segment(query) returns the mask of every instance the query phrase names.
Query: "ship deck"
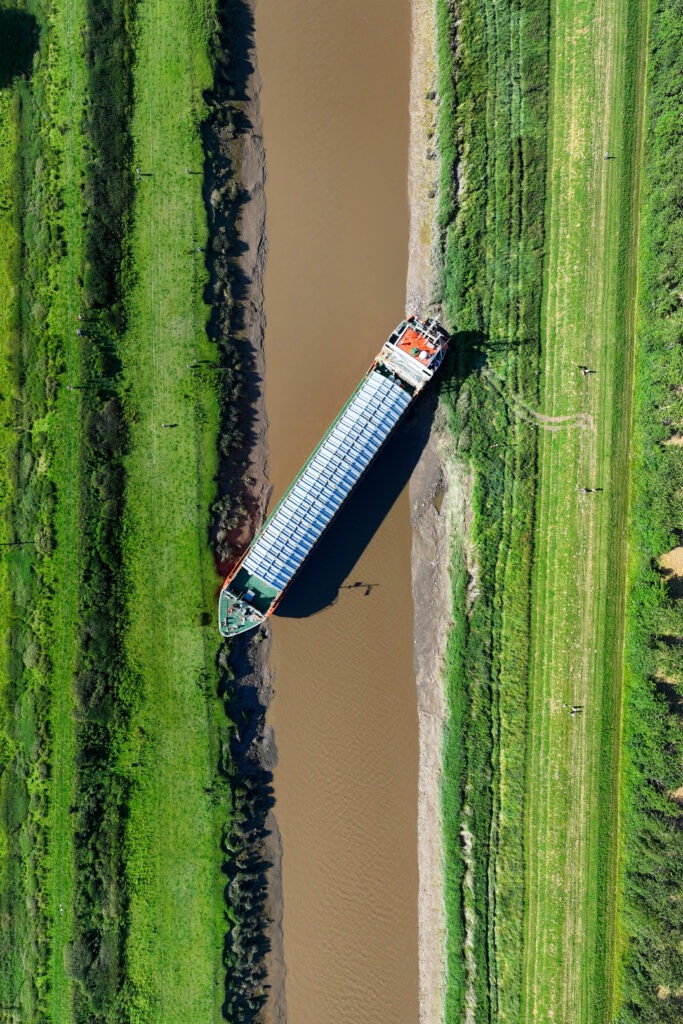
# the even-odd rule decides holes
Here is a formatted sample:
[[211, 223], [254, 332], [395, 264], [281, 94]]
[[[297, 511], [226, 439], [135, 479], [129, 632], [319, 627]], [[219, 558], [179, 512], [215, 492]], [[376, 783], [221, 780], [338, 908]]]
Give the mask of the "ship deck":
[[381, 446], [394, 428], [412, 400], [412, 394], [393, 377], [377, 368], [367, 375], [320, 443], [254, 543], [240, 569], [277, 590], [283, 590], [298, 570]]

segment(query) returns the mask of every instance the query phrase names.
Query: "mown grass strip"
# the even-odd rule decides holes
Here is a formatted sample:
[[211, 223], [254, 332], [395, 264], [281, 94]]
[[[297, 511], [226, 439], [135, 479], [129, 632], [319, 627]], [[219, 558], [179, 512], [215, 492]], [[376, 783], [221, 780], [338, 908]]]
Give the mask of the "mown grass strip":
[[[553, 13], [552, 161], [550, 165], [548, 259], [544, 321], [545, 370], [542, 409], [550, 424], [565, 415], [583, 413], [584, 429], [543, 431], [540, 442], [538, 526], [534, 578], [534, 625], [526, 839], [528, 873], [523, 1013], [540, 1019], [551, 1015], [579, 1021], [611, 1020], [611, 996], [615, 965], [614, 933], [616, 824], [622, 675], [625, 534], [628, 500], [635, 278], [629, 269], [636, 259], [633, 213], [638, 184], [637, 169], [642, 88], [637, 88], [644, 36], [642, 6], [597, 11], [593, 4], [556, 4]], [[585, 378], [577, 367], [587, 365], [597, 373]], [[572, 717], [571, 706], [585, 709]], [[584, 495], [580, 488], [600, 488]]]
[[215, 723], [210, 712], [218, 639], [214, 626], [216, 580], [203, 511], [213, 502], [218, 423], [217, 374], [196, 374], [187, 364], [217, 356], [205, 333], [206, 310], [203, 306], [205, 215], [197, 176], [203, 162], [198, 126], [203, 114], [202, 93], [212, 82], [207, 46], [214, 30], [212, 5], [196, 1], [179, 6], [162, 0], [140, 0], [135, 73], [134, 166], [139, 168], [129, 255], [136, 282], [127, 303], [128, 332], [121, 348], [130, 426], [123, 550], [128, 592], [125, 654], [142, 683], [142, 704], [133, 719], [131, 742], [122, 755], [131, 786], [125, 853], [129, 911], [127, 1012], [131, 1021], [219, 1020], [223, 993], [221, 970], [223, 899], [220, 871], [219, 820], [226, 817], [225, 792], [216, 780], [217, 757]]

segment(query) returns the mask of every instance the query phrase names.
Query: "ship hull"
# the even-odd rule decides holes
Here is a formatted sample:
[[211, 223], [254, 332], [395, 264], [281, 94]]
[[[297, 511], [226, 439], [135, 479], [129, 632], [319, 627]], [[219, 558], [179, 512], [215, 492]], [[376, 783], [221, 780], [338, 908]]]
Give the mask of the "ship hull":
[[[218, 624], [222, 636], [231, 637], [258, 627], [275, 611], [285, 592], [377, 456], [441, 361], [447, 345], [447, 333], [432, 320], [425, 324], [409, 317], [394, 332], [289, 488], [225, 580], [219, 597]], [[426, 366], [425, 352], [433, 364]]]

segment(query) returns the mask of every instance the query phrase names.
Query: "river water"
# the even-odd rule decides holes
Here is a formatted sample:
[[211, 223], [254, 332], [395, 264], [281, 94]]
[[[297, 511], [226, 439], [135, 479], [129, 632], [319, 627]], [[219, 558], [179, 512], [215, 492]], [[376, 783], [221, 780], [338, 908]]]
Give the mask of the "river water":
[[[276, 812], [283, 843], [284, 941], [288, 1024], [417, 1024], [418, 1008], [416, 808], [417, 804], [417, 725], [412, 653], [409, 502], [406, 487], [412, 444], [409, 426], [400, 431], [289, 592], [273, 621], [272, 658], [276, 694], [270, 712], [280, 759], [275, 772]], [[410, 23], [409, 0], [256, 0], [256, 45], [263, 86], [261, 98], [267, 174], [266, 390], [273, 502], [278, 499], [404, 312], [408, 235], [407, 175]]]

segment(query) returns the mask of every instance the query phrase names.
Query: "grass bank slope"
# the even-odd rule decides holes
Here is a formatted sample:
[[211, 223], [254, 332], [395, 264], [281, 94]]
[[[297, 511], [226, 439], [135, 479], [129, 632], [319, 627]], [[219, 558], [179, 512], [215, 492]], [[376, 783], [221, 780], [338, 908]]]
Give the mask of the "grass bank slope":
[[439, 5], [440, 127], [442, 162], [440, 217], [444, 248], [443, 300], [446, 320], [457, 329], [454, 346], [459, 387], [446, 397], [455, 444], [453, 460], [472, 464], [474, 484], [468, 488], [469, 469], [462, 476], [473, 509], [470, 536], [456, 538], [453, 567], [453, 630], [447, 650], [448, 721], [444, 741], [444, 808], [448, 975], [445, 1018], [478, 1021], [519, 1019], [521, 942], [523, 910], [523, 798], [529, 639], [529, 604], [537, 430], [531, 410], [537, 407], [543, 242], [548, 71], [548, 9], [544, 0], [527, 5], [523, 13], [513, 4], [472, 2]]
[[[218, 783], [221, 730], [224, 708], [216, 695], [215, 576], [208, 538], [210, 508], [214, 500], [219, 401], [214, 346], [206, 339], [204, 306], [206, 213], [202, 198], [202, 90], [212, 84], [213, 5], [54, 0], [17, 12], [0, 3], [0, 24], [22, 43], [0, 67], [0, 192], [1, 280], [7, 300], [0, 318], [2, 426], [0, 626], [8, 642], [0, 676], [0, 1005], [12, 1021], [219, 1020], [224, 994], [222, 943], [226, 928], [220, 836], [230, 814], [228, 783]], [[134, 108], [135, 154], [129, 132]], [[186, 365], [205, 359], [201, 372]]]
[[[611, 1019], [615, 961], [616, 859], [626, 567], [637, 256], [637, 212], [644, 82], [646, 5], [556, 4], [554, 8], [547, 226], [547, 259], [544, 295], [542, 413], [559, 427], [564, 417], [574, 417], [574, 427], [540, 431], [526, 809], [526, 905], [523, 1010], [529, 1020], [605, 1021]], [[585, 377], [578, 367], [587, 366], [596, 372]], [[585, 709], [572, 717], [571, 706]]]

